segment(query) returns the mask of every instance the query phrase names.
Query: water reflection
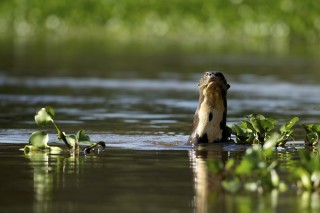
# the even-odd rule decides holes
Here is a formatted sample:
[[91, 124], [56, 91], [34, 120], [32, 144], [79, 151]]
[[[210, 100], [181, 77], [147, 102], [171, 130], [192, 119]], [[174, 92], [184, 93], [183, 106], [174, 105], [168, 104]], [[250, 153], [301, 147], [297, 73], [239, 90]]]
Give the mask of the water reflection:
[[[320, 194], [309, 192], [297, 193], [296, 189], [289, 186], [289, 190], [285, 192], [280, 192], [277, 190], [268, 191], [261, 194], [253, 192], [228, 193], [222, 190], [219, 180], [209, 174], [206, 163], [209, 160], [220, 159], [224, 162], [231, 158], [238, 160], [242, 157], [246, 146], [242, 146], [237, 147], [233, 145], [226, 145], [218, 144], [211, 146], [198, 148], [189, 151], [189, 156], [194, 175], [195, 199], [194, 197], [195, 208], [195, 212], [199, 213], [216, 212], [230, 213], [235, 212], [275, 213], [276, 212], [319, 212], [320, 208]], [[297, 156], [297, 152], [275, 152], [274, 155], [280, 164], [280, 168], [287, 168], [296, 165]]]
[[33, 183], [33, 200], [28, 204], [34, 212], [151, 212], [193, 212], [192, 199], [194, 194], [192, 178], [192, 172], [189, 166], [187, 150], [133, 150], [115, 149], [109, 148], [106, 152], [87, 155], [68, 155], [66, 154], [54, 155], [46, 153], [32, 153], [25, 156], [30, 168], [27, 169], [29, 175], [28, 179]]
[[79, 158], [79, 155], [74, 153], [70, 155], [69, 154], [63, 155], [59, 155], [51, 154], [44, 152], [30, 152], [24, 156], [31, 161], [28, 162], [33, 169], [34, 193], [34, 201], [33, 210], [40, 213], [48, 211], [54, 209], [54, 203], [52, 202], [55, 191], [60, 188], [64, 188], [68, 183], [66, 179], [68, 178], [67, 175], [74, 174], [73, 179], [75, 185], [79, 188], [79, 176], [81, 165], [81, 161], [83, 161], [83, 158]]
[[195, 202], [196, 212], [200, 213], [211, 212], [210, 210], [226, 212], [227, 203], [223, 205], [221, 204], [226, 202], [225, 200], [221, 200], [223, 197], [223, 192], [221, 189], [219, 184], [213, 180], [212, 181], [208, 171], [206, 161], [212, 159], [222, 159], [222, 161], [225, 161], [232, 157], [233, 158], [241, 158], [245, 149], [245, 146], [240, 146], [216, 144], [217, 145], [204, 146], [200, 146], [194, 149], [189, 151], [189, 155], [192, 167], [194, 172], [195, 194]]

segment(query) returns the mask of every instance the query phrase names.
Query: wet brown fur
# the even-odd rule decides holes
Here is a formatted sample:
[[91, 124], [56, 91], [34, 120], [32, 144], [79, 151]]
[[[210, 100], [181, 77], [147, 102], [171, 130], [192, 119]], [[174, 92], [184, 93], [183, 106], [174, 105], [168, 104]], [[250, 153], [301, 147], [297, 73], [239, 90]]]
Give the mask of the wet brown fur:
[[[214, 72], [206, 72], [204, 76], [199, 80], [199, 100], [197, 108], [194, 117], [192, 131], [188, 141], [189, 144], [210, 143], [228, 141], [228, 134], [226, 125], [227, 107], [227, 91], [230, 87], [222, 73], [213, 71]], [[217, 133], [217, 122], [219, 122], [219, 130]], [[208, 119], [205, 118], [206, 114], [203, 113], [207, 113]], [[200, 121], [200, 115], [201, 117], [202, 120]], [[220, 118], [222, 120], [216, 120]], [[209, 124], [210, 121], [213, 124]], [[198, 114], [202, 113], [201, 115]]]

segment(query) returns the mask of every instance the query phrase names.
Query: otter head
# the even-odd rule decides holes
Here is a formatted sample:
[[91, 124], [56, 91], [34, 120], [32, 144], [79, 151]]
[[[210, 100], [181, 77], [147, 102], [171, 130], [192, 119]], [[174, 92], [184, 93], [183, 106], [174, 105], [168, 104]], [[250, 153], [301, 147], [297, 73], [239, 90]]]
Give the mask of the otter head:
[[226, 141], [228, 140], [228, 136], [226, 124], [227, 106], [227, 91], [230, 87], [226, 80], [224, 76], [221, 72], [214, 71], [210, 71], [205, 73], [204, 75], [199, 81], [198, 87], [199, 91], [199, 101], [197, 109], [194, 118], [192, 132], [187, 143], [192, 144], [210, 143]]

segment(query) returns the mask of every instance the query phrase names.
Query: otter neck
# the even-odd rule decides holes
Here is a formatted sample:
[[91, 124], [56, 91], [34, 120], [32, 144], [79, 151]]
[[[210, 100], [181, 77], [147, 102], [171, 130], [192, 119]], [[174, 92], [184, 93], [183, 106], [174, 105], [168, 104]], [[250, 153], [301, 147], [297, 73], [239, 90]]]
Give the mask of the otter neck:
[[223, 140], [223, 132], [224, 130], [223, 125], [225, 126], [224, 121], [225, 123], [225, 117], [224, 119], [226, 109], [225, 107], [224, 100], [222, 96], [221, 91], [214, 91], [216, 92], [204, 93], [202, 98], [203, 101], [199, 104], [198, 115], [199, 121], [198, 125], [196, 129], [196, 138], [199, 143], [211, 143]]

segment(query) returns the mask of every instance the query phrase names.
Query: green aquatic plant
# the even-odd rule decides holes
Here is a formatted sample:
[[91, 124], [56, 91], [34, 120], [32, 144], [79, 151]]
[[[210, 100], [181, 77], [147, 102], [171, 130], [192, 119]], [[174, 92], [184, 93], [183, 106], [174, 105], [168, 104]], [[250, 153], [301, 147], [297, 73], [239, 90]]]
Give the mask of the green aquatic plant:
[[[294, 179], [297, 183], [297, 185], [301, 190], [308, 191], [320, 192], [320, 157], [319, 152], [312, 152], [305, 150], [299, 150], [300, 161], [298, 161], [298, 166], [293, 169], [291, 169], [291, 173]], [[319, 151], [319, 146], [318, 149]]]
[[302, 125], [306, 132], [305, 143], [307, 145], [309, 145], [315, 147], [317, 146], [319, 142], [320, 128], [320, 124], [304, 124]]
[[286, 190], [286, 184], [281, 181], [276, 169], [278, 162], [274, 160], [268, 160], [271, 156], [273, 147], [275, 146], [281, 135], [275, 133], [265, 142], [263, 146], [256, 144], [248, 148], [242, 160], [238, 163], [233, 159], [229, 159], [224, 165], [221, 160], [212, 160], [207, 162], [208, 169], [210, 173], [216, 176], [220, 177], [221, 185], [223, 189], [229, 192], [236, 192], [242, 189], [261, 192], [265, 190], [277, 189], [282, 190]]
[[[241, 121], [241, 124], [237, 125], [234, 125], [230, 127], [232, 129], [232, 133], [236, 138], [237, 143], [247, 144], [245, 143], [254, 144], [262, 144], [271, 137], [272, 132], [274, 132], [275, 126], [277, 121], [271, 118], [267, 118], [260, 114], [251, 114], [246, 116], [244, 120]], [[276, 143], [276, 146], [284, 146], [287, 141], [289, 140], [293, 132], [292, 128], [299, 119], [298, 117], [294, 117], [288, 122], [281, 126], [277, 132], [279, 136]]]
[[24, 151], [26, 152], [43, 150], [47, 150], [51, 152], [59, 152], [63, 150], [59, 147], [53, 146], [49, 146], [48, 143], [49, 139], [49, 135], [46, 133], [42, 131], [34, 131], [29, 138], [29, 144], [24, 147]]
[[298, 117], [294, 117], [289, 121], [282, 125], [279, 130], [278, 133], [280, 136], [278, 140], [276, 145], [279, 146], [284, 146], [289, 139], [293, 139], [292, 135], [293, 131], [293, 127], [299, 120], [299, 118]]
[[56, 129], [57, 131], [59, 140], [61, 140], [65, 143], [69, 150], [70, 149], [72, 148], [70, 144], [67, 139], [67, 137], [64, 132], [61, 131], [54, 121], [53, 118], [55, 115], [54, 109], [52, 107], [48, 106], [44, 108], [42, 108], [37, 112], [35, 116], [35, 120], [36, 124], [40, 127], [45, 127], [50, 123], [52, 123]]
[[[57, 136], [58, 140], [64, 142], [68, 150], [77, 151], [79, 150], [79, 143], [87, 144], [90, 146], [85, 147], [84, 150], [85, 153], [89, 153], [94, 147], [100, 146], [104, 149], [106, 147], [105, 143], [101, 141], [96, 143], [90, 143], [90, 136], [86, 135], [84, 130], [79, 130], [76, 135], [77, 136], [71, 135], [66, 135], [56, 124], [53, 119], [55, 115], [54, 109], [49, 106], [40, 109], [35, 116], [35, 120], [36, 124], [40, 127], [47, 127], [51, 122], [57, 131]], [[24, 151], [34, 151], [43, 150], [56, 151], [63, 150], [59, 147], [49, 146], [48, 143], [49, 139], [49, 135], [42, 131], [33, 132], [29, 138], [29, 144], [25, 146]]]

